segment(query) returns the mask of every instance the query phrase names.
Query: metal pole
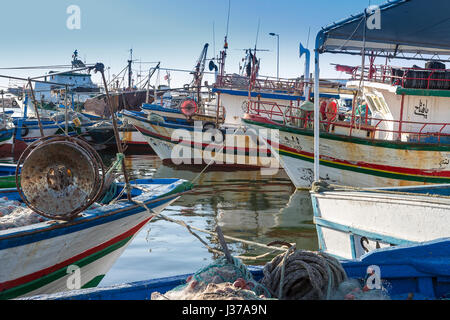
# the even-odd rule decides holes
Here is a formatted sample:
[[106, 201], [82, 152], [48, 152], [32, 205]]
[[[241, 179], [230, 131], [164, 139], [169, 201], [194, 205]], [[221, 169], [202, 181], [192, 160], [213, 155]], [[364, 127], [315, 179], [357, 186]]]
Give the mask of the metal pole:
[[149, 101], [149, 96], [150, 84], [150, 80], [152, 72], [152, 69], [150, 69], [149, 72], [149, 78], [147, 82], [146, 98], [146, 102], [148, 105]]
[[[110, 97], [108, 89], [104, 72], [104, 70], [100, 70], [105, 88], [106, 95], [108, 100], [108, 105], [111, 115], [115, 138], [118, 151], [121, 154], [123, 154], [123, 149], [121, 143], [120, 137], [118, 132], [117, 123], [112, 105], [111, 97]], [[122, 168], [126, 185], [127, 191], [127, 197], [130, 202], [131, 200], [131, 191], [129, 188], [129, 181], [125, 165], [124, 158], [122, 158]]]
[[68, 106], [67, 95], [68, 87], [66, 84], [65, 89], [65, 134], [68, 135]]
[[279, 81], [279, 34], [277, 34], [277, 77]]
[[269, 33], [270, 36], [276, 36], [277, 38], [277, 80], [279, 80], [279, 34], [273, 33]]
[[5, 126], [6, 128], [6, 116], [5, 112], [4, 99], [4, 90], [1, 90], [2, 100], [3, 116], [3, 123]]
[[316, 182], [320, 181], [320, 173], [319, 169], [320, 165], [320, 110], [319, 105], [320, 93], [319, 88], [320, 76], [319, 61], [320, 53], [317, 45], [316, 44], [315, 55], [315, 65], [314, 88], [314, 179]]
[[28, 77], [28, 82], [30, 89], [33, 102], [33, 103], [35, 107], [35, 112], [38, 120], [39, 130], [40, 128], [41, 137], [44, 137], [44, 132], [42, 126], [41, 119], [40, 121], [40, 116], [38, 110], [37, 101], [36, 103], [34, 91], [32, 85], [31, 79], [29, 78]]

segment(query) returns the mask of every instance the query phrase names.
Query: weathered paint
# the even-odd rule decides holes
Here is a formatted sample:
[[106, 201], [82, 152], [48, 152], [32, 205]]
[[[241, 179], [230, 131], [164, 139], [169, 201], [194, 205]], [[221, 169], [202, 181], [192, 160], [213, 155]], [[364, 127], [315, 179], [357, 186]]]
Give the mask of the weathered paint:
[[[186, 164], [200, 165], [209, 164], [212, 160], [214, 165], [251, 167], [256, 168], [262, 167], [279, 168], [279, 163], [277, 159], [271, 156], [270, 148], [259, 148], [256, 142], [257, 137], [243, 132], [236, 134], [223, 133], [222, 138], [225, 142], [225, 147], [221, 144], [199, 141], [196, 135], [202, 135], [203, 131], [195, 132], [193, 126], [190, 126], [153, 122], [141, 117], [135, 116], [125, 113], [124, 117], [140, 131], [157, 155], [163, 160], [169, 160], [177, 164], [181, 163]], [[178, 129], [186, 130], [185, 133], [189, 134], [189, 140], [184, 139], [177, 141], [172, 139]], [[175, 146], [183, 147], [188, 156], [180, 158], [174, 150]], [[235, 140], [234, 146], [230, 141]], [[228, 140], [231, 144], [226, 144]]]
[[[378, 187], [422, 184], [443, 183], [450, 182], [450, 145], [409, 143], [398, 141], [390, 141], [374, 140], [323, 133], [320, 140], [320, 151], [321, 179], [330, 183], [364, 187]], [[281, 164], [297, 187], [309, 187], [313, 181], [314, 143], [312, 131], [292, 128], [243, 119], [247, 125], [256, 129], [264, 128], [279, 129], [279, 148], [274, 151], [279, 153]]]
[[72, 222], [61, 223], [55, 222], [44, 223], [18, 228], [5, 230], [0, 232], [0, 259], [4, 262], [0, 271], [0, 298], [9, 299], [24, 295], [55, 292], [67, 290], [67, 267], [75, 265], [81, 268], [82, 281], [81, 286], [85, 285], [100, 275], [104, 275], [132, 238], [152, 217], [178, 198], [180, 192], [184, 192], [190, 188], [186, 181], [180, 180], [161, 179], [159, 185], [152, 180], [138, 180], [141, 186], [149, 191], [143, 192], [139, 189], [132, 189], [137, 190], [133, 197], [136, 201], [144, 201], [152, 210], [151, 214], [138, 204], [125, 202], [87, 210], [83, 215]]
[[[341, 261], [343, 268], [349, 278], [364, 280], [367, 276], [368, 266], [376, 265], [380, 267], [382, 281], [390, 284], [385, 289], [392, 300], [407, 300], [411, 293], [414, 300], [442, 299], [450, 290], [450, 269], [446, 266], [450, 265], [450, 251], [449, 239], [414, 245], [380, 249], [370, 253], [357, 260]], [[37, 296], [25, 298], [31, 300], [150, 300], [153, 292], [164, 293], [186, 283], [186, 279], [193, 274], [186, 274], [125, 284], [120, 284], [108, 287], [92, 289], [79, 290], [71, 292]], [[247, 266], [255, 281], [259, 281], [263, 276], [263, 267]]]
[[311, 192], [315, 217], [314, 222], [321, 230], [322, 241], [326, 252], [348, 259], [358, 258], [368, 251], [381, 247], [418, 243], [429, 241], [450, 236], [450, 198], [443, 196], [430, 196], [424, 187], [424, 194], [405, 193], [379, 190], [368, 190], [354, 191], [343, 189], [318, 192]]

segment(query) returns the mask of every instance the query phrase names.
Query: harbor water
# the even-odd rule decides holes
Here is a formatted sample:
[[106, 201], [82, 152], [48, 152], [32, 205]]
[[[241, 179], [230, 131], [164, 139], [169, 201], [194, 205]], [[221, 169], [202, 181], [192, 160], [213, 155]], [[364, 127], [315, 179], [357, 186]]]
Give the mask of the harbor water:
[[[296, 191], [285, 172], [281, 170], [275, 176], [263, 176], [259, 170], [247, 171], [221, 171], [209, 170], [201, 175], [201, 169], [194, 171], [169, 167], [163, 164], [156, 155], [131, 155], [126, 157], [126, 165], [132, 179], [143, 178], [179, 178], [193, 181], [200, 174], [193, 192], [184, 196], [163, 211], [164, 215], [176, 220], [181, 220], [192, 226], [213, 232], [218, 224], [225, 235], [265, 244], [279, 240], [297, 244], [297, 248], [317, 251], [318, 245], [309, 191]], [[157, 217], [144, 227], [135, 237], [101, 282], [100, 287], [123, 283], [190, 273], [194, 270], [198, 270], [214, 261], [218, 256], [210, 251], [184, 227]], [[245, 244], [228, 242], [231, 253], [235, 256], [257, 256], [267, 252], [263, 249]], [[212, 236], [194, 231], [212, 247], [219, 249], [220, 245]], [[248, 260], [243, 263], [255, 265], [263, 265], [274, 257], [274, 255], [258, 260]], [[104, 160], [107, 165], [116, 155], [103, 153]]]

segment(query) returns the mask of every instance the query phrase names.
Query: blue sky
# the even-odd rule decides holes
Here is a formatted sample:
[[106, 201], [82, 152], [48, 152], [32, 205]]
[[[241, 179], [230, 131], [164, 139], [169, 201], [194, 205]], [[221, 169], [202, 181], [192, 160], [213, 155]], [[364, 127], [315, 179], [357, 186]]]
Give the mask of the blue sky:
[[[133, 48], [134, 58], [143, 61], [161, 61], [161, 66], [167, 68], [192, 69], [205, 43], [210, 43], [208, 55], [209, 59], [222, 48], [227, 22], [228, 0], [69, 0], [39, 0], [17, 0], [2, 3], [2, 16], [0, 23], [2, 34], [2, 49], [0, 53], [0, 67], [68, 64], [75, 49], [79, 51], [81, 59], [89, 63], [102, 62], [111, 68], [110, 74], [116, 74], [124, 67], [129, 56], [129, 49]], [[315, 36], [321, 27], [360, 12], [370, 4], [380, 4], [386, 1], [368, 0], [231, 0], [227, 72], [238, 72], [239, 62], [245, 52], [236, 50], [255, 46], [258, 23], [260, 21], [258, 48], [271, 50], [261, 53], [261, 74], [276, 76], [276, 38], [267, 34], [273, 32], [280, 34], [280, 76], [290, 78], [303, 74], [305, 60], [298, 57], [298, 48], [300, 41], [306, 45], [310, 28], [309, 48], [313, 47]], [[321, 76], [329, 78], [343, 76], [333, 71], [330, 62], [358, 64], [360, 58], [349, 56], [325, 55], [321, 64]], [[69, 5], [78, 5], [81, 10], [81, 30], [70, 30], [65, 26], [69, 15], [66, 10]], [[172, 85], [181, 85], [190, 81], [190, 75], [172, 71]], [[46, 71], [12, 71], [0, 70], [1, 74], [26, 76], [39, 74]], [[213, 23], [215, 28], [215, 46], [213, 40]], [[149, 65], [141, 65], [142, 69], [148, 69]], [[140, 69], [136, 63], [134, 69]]]

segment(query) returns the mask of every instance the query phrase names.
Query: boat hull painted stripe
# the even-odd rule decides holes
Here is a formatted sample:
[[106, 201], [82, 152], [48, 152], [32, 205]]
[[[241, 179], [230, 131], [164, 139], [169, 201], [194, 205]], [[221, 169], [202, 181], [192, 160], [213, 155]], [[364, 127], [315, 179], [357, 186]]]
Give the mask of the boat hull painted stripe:
[[66, 268], [71, 265], [76, 265], [80, 268], [97, 260], [127, 244], [138, 231], [154, 217], [152, 216], [128, 231], [112, 239], [107, 242], [96, 247], [92, 248], [69, 259], [53, 266], [14, 280], [8, 281], [0, 284], [0, 299], [11, 299], [26, 294], [60, 278], [67, 275]]
[[[431, 172], [428, 170], [422, 170], [409, 168], [386, 166], [361, 162], [354, 164], [352, 164], [344, 160], [335, 159], [328, 157], [325, 159], [321, 156], [320, 163], [321, 165], [351, 171], [388, 178], [429, 183], [450, 183], [450, 171], [440, 172]], [[294, 151], [288, 147], [280, 145], [280, 149], [277, 149], [280, 155], [291, 157], [314, 163], [314, 155], [310, 153]]]

